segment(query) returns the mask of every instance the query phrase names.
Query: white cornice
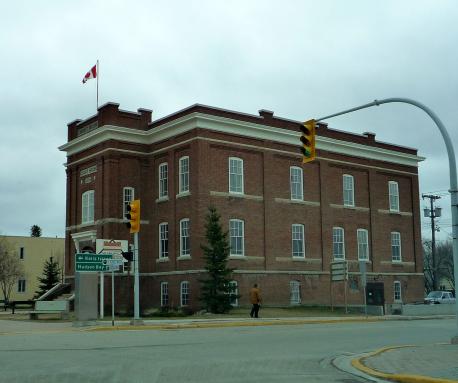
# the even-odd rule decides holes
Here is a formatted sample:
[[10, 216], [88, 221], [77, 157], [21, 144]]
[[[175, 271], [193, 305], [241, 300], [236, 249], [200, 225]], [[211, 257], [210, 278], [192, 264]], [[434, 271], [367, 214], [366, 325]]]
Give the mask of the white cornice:
[[[273, 127], [204, 114], [196, 112], [145, 131], [110, 125], [106, 125], [73, 140], [59, 147], [60, 151], [66, 151], [68, 156], [79, 153], [105, 141], [112, 140], [148, 145], [165, 140], [197, 128], [204, 129], [234, 135], [298, 146], [300, 133], [285, 129]], [[416, 167], [424, 158], [416, 155], [370, 146], [325, 137], [317, 136], [316, 143], [317, 149], [340, 154], [382, 161]]]

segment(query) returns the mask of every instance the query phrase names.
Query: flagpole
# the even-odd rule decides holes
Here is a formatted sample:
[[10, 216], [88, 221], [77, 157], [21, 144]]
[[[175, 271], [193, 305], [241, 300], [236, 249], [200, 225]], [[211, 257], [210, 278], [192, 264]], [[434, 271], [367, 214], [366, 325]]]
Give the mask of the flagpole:
[[99, 65], [99, 61], [98, 59], [96, 64], [97, 68], [96, 74], [97, 84], [97, 109], [96, 109], [98, 112], [99, 98], [99, 80], [100, 74]]

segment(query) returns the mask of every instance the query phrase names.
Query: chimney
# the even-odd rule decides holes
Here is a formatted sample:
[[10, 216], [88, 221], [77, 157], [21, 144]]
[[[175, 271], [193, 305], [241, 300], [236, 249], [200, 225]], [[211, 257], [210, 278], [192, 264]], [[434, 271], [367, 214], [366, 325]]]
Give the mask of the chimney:
[[147, 127], [150, 122], [151, 124], [152, 118], [152, 110], [143, 108], [138, 108], [137, 111], [141, 116], [141, 122], [142, 126], [144, 125]]
[[364, 131], [363, 136], [367, 136], [366, 137], [369, 142], [375, 142], [375, 140], [376, 134], [372, 132], [365, 132]]
[[269, 110], [262, 109], [258, 111], [258, 112], [261, 117], [265, 119], [272, 119], [274, 114], [274, 112]]
[[67, 124], [68, 128], [68, 132], [67, 137], [68, 142], [77, 137], [77, 128], [78, 124], [82, 121], [81, 119], [77, 119]]

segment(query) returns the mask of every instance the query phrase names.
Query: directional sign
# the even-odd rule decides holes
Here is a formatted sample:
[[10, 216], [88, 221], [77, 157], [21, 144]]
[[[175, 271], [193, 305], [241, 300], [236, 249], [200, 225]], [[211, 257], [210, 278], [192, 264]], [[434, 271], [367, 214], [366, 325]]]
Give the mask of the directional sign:
[[104, 254], [82, 253], [77, 253], [75, 259], [75, 271], [80, 272], [94, 272], [107, 271], [109, 266], [103, 264], [104, 260], [113, 258], [111, 254]]
[[128, 241], [126, 240], [101, 239], [96, 239], [96, 253], [99, 254], [104, 253], [113, 254], [122, 254], [122, 252], [126, 252], [128, 249]]
[[331, 266], [331, 270], [334, 271], [346, 270], [346, 263], [332, 263]]
[[340, 274], [338, 275], [332, 275], [332, 281], [342, 281], [346, 280], [346, 275], [344, 274]]
[[331, 263], [331, 280], [334, 281], [343, 281], [347, 279], [347, 267], [348, 269], [347, 261], [339, 261]]
[[114, 266], [119, 266], [123, 265], [124, 261], [123, 259], [106, 259], [101, 262], [105, 265]]
[[[119, 259], [127, 262], [122, 255], [122, 252], [126, 252], [128, 249], [128, 240], [102, 239], [96, 239], [96, 254], [110, 254], [112, 259]], [[112, 267], [107, 271], [119, 271], [119, 267], [118, 263], [116, 267]], [[123, 263], [121, 263], [120, 266], [123, 266]], [[123, 270], [123, 267], [120, 269]]]

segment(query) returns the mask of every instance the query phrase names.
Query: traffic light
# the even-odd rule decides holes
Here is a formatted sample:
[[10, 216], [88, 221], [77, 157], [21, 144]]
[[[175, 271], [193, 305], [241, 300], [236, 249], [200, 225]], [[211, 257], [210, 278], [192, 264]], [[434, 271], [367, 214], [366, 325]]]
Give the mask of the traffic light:
[[133, 260], [133, 251], [129, 251], [125, 252], [122, 252], [122, 255], [124, 259], [128, 262], [132, 262]]
[[301, 151], [303, 155], [303, 163], [305, 163], [315, 160], [315, 142], [316, 122], [313, 118], [303, 123], [300, 128], [302, 133], [300, 139], [302, 143]]
[[130, 229], [130, 233], [138, 233], [140, 230], [140, 200], [132, 200], [128, 206], [127, 204], [127, 209], [128, 213], [126, 214], [125, 218], [129, 220], [131, 222], [126, 223], [127, 227]]
[[123, 267], [124, 272], [126, 272], [130, 273], [131, 269], [131, 265], [133, 260], [133, 251], [128, 251], [126, 252], [122, 252], [122, 255], [127, 262], [124, 262]]

